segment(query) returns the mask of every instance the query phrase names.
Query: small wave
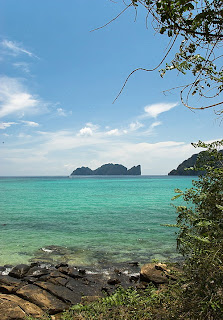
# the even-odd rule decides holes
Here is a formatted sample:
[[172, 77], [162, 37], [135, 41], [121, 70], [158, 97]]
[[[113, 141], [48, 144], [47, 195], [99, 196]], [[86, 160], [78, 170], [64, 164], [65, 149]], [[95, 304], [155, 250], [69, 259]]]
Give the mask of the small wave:
[[9, 273], [12, 269], [13, 268], [6, 268], [5, 270], [1, 272], [1, 275], [8, 275]]
[[52, 253], [54, 251], [50, 249], [48, 249], [43, 247], [43, 248], [40, 249], [45, 252]]

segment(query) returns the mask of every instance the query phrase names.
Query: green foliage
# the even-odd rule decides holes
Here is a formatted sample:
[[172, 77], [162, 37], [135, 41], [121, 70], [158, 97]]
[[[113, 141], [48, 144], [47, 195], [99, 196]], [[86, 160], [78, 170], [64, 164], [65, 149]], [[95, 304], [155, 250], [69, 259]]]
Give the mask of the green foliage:
[[[152, 285], [148, 286], [148, 288], [143, 291], [138, 291], [132, 288], [126, 289], [120, 288], [112, 295], [90, 304], [86, 305], [81, 305], [81, 304], [74, 306], [68, 311], [63, 314], [61, 320], [76, 320], [74, 319], [99, 320], [111, 319], [115, 320], [119, 319], [132, 320], [143, 320], [154, 319], [152, 320], [181, 319], [179, 315], [177, 302], [181, 288], [177, 283], [176, 285], [168, 287], [162, 290], [157, 290], [157, 288]], [[184, 320], [188, 320], [185, 317]]]
[[[185, 75], [189, 70], [195, 78], [193, 82], [184, 86], [181, 92], [181, 97], [182, 103], [189, 108], [188, 96], [193, 96], [197, 94], [202, 97], [209, 98], [213, 98], [219, 95], [223, 89], [223, 83], [222, 56], [219, 48], [222, 44], [223, 38], [223, 0], [179, 0], [175, 1], [169, 0], [132, 0], [132, 5], [136, 8], [140, 3], [147, 11], [152, 18], [154, 29], [161, 34], [165, 34], [173, 39], [172, 46], [177, 38], [182, 40], [178, 51], [172, 61], [159, 71], [162, 78], [168, 70], [176, 70]], [[201, 106], [197, 109], [203, 109], [222, 104], [222, 100], [220, 103], [211, 104], [205, 107]], [[223, 112], [221, 109], [219, 113]]]
[[223, 319], [223, 289], [222, 285], [223, 281], [223, 182], [223, 157], [222, 153], [218, 152], [218, 148], [223, 145], [223, 140], [208, 144], [200, 142], [193, 145], [196, 147], [202, 147], [208, 149], [200, 155], [196, 165], [198, 170], [205, 170], [206, 174], [199, 177], [198, 181], [193, 181], [193, 187], [185, 192], [177, 191], [178, 195], [182, 196], [188, 206], [180, 206], [176, 207], [178, 215], [177, 224], [179, 231], [177, 239], [177, 245], [179, 250], [185, 258], [185, 272], [188, 284], [184, 294], [184, 311], [190, 315], [192, 319]]

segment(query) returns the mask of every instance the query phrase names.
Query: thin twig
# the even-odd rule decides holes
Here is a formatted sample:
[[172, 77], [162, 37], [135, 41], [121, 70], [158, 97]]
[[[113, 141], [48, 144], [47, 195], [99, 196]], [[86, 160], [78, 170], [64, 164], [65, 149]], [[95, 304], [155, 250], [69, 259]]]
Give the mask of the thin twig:
[[92, 30], [89, 31], [92, 32], [96, 31], [105, 27], [120, 17], [129, 7], [133, 5], [132, 3], [130, 4], [123, 10], [115, 17], [108, 22], [104, 25], [99, 27]]
[[142, 67], [134, 69], [128, 76], [125, 81], [121, 89], [116, 97], [113, 102], [114, 105], [115, 102], [121, 94], [125, 87], [130, 77], [136, 72], [140, 70], [143, 71], [150, 72], [154, 71], [158, 68], [160, 67], [160, 66], [166, 58], [173, 47], [174, 44], [178, 36], [179, 35], [176, 35], [169, 49], [161, 61], [155, 68], [151, 69], [141, 68]]

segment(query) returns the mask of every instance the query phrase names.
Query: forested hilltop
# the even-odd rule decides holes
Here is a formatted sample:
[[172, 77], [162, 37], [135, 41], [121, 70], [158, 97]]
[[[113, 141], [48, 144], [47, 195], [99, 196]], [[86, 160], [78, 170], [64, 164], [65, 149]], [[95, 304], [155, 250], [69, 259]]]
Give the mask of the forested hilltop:
[[[202, 155], [203, 151], [199, 152], [201, 153], [195, 154], [194, 154], [189, 158], [181, 163], [177, 168], [178, 169], [174, 169], [167, 174], [170, 175], [176, 175], [191, 176], [195, 176], [199, 175], [204, 174], [204, 171], [200, 170], [188, 169], [195, 166], [198, 156]], [[223, 150], [218, 151], [223, 154]], [[185, 170], [186, 169], [188, 170]]]

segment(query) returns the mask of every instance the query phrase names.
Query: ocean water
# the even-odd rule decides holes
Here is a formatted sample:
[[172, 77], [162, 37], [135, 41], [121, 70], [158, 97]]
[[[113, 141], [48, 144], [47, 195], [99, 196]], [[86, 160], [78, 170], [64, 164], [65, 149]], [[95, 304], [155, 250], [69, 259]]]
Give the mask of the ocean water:
[[85, 177], [71, 177], [0, 177], [0, 265], [9, 264], [28, 263], [33, 261], [62, 262], [67, 262], [74, 265], [86, 265], [108, 264], [113, 262], [138, 261], [142, 263], [154, 259], [158, 259], [162, 261], [169, 259], [177, 259], [175, 229], [166, 227], [161, 224], [175, 224], [176, 215], [175, 210], [171, 204], [175, 188], [186, 189], [192, 186], [192, 177], [156, 176], [121, 176]]

